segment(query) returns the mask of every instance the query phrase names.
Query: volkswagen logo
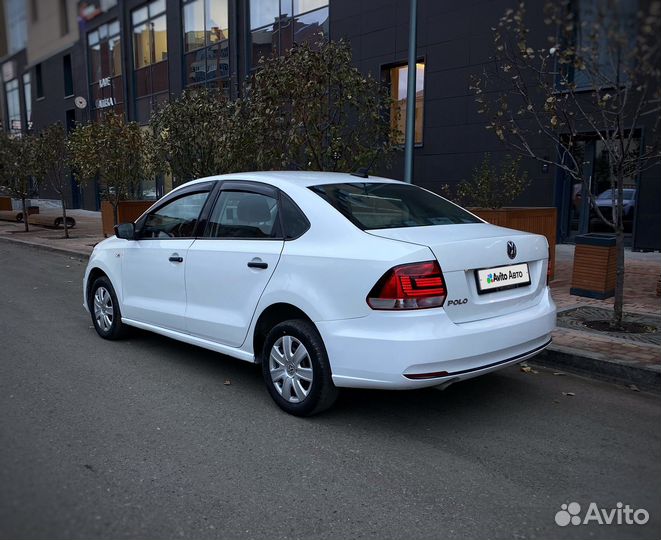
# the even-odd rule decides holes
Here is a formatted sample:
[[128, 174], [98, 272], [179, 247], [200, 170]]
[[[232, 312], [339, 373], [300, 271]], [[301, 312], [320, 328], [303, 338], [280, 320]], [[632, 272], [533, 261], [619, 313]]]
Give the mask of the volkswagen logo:
[[516, 257], [517, 253], [517, 249], [515, 243], [512, 241], [508, 241], [507, 244], [507, 253], [510, 259], [514, 259]]

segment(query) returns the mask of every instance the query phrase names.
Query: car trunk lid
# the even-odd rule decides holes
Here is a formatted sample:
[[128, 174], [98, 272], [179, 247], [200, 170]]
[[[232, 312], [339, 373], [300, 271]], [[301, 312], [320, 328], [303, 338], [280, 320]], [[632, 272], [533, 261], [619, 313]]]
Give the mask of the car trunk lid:
[[[458, 324], [503, 315], [531, 307], [540, 301], [546, 282], [546, 260], [548, 256], [548, 244], [543, 236], [513, 230], [482, 223], [371, 230], [366, 232], [373, 235], [429, 247], [441, 266], [447, 289], [447, 297], [444, 308], [450, 319]], [[514, 270], [521, 270], [520, 265], [527, 265], [531, 283], [514, 287], [507, 284], [507, 278], [502, 281], [503, 285], [493, 290], [479, 292], [476, 271], [496, 269], [496, 275], [507, 266], [518, 265]], [[510, 247], [508, 255], [508, 242], [513, 243], [516, 253], [511, 257], [514, 250]], [[490, 272], [486, 272], [482, 275], [484, 280]]]

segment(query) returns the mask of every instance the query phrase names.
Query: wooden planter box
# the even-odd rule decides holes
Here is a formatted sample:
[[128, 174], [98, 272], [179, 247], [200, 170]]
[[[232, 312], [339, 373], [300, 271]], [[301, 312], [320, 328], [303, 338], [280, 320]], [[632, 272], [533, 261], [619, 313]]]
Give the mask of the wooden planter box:
[[469, 210], [491, 224], [504, 227], [542, 235], [546, 237], [550, 248], [551, 279], [554, 279], [555, 267], [556, 228], [557, 226], [557, 209], [554, 207], [512, 207], [510, 208], [489, 209], [487, 208], [469, 208]]
[[12, 201], [11, 197], [5, 196], [1, 196], [0, 199], [0, 211], [10, 211], [13, 209], [12, 206]]
[[[129, 200], [125, 201], [121, 201], [118, 206], [118, 223], [122, 223], [133, 222], [149, 208], [153, 205], [155, 201], [149, 200]], [[105, 237], [114, 235], [114, 223], [113, 208], [110, 202], [104, 200], [101, 204], [101, 212], [103, 233]]]
[[613, 296], [616, 282], [616, 240], [614, 235], [593, 233], [576, 236], [572, 280], [570, 294], [598, 299], [605, 299]]

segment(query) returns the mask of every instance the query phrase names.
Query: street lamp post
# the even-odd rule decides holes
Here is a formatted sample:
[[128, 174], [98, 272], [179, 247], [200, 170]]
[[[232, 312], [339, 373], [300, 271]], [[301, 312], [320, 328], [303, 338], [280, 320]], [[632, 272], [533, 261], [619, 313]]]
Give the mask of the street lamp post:
[[416, 83], [417, 75], [416, 57], [417, 11], [417, 0], [410, 0], [410, 21], [408, 55], [407, 92], [405, 137], [405, 169], [404, 178], [406, 182], [412, 183], [413, 179], [413, 158], [415, 126]]

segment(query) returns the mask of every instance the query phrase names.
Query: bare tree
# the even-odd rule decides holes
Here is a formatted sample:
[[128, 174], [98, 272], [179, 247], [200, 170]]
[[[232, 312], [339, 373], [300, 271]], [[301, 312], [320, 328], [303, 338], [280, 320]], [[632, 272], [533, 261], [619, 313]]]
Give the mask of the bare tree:
[[38, 139], [38, 169], [40, 178], [48, 182], [61, 199], [62, 217], [65, 238], [69, 238], [66, 202], [66, 194], [71, 186], [68, 164], [67, 141], [67, 135], [66, 131], [61, 123], [54, 123], [41, 132]]
[[[569, 0], [555, 0], [544, 6], [544, 23], [548, 30], [545, 44], [531, 34], [525, 2], [507, 10], [493, 31], [495, 59], [471, 84], [480, 112], [488, 116], [487, 129], [493, 130], [498, 138], [520, 154], [559, 168], [577, 182], [585, 182], [578, 144], [580, 137], [589, 133], [602, 143], [611, 189], [611, 212], [604, 212], [595, 202], [595, 195], [584, 186], [582, 192], [590, 198], [590, 206], [601, 221], [615, 233], [617, 250], [617, 274], [612, 327], [621, 328], [623, 315], [624, 268], [624, 179], [635, 178], [644, 170], [661, 162], [660, 128], [661, 106], [661, 1], [648, 0], [638, 13], [630, 9], [635, 3], [609, 0], [581, 3], [580, 14], [575, 11], [576, 3]], [[638, 144], [640, 124], [647, 123], [644, 144]], [[548, 142], [558, 149], [556, 155], [548, 156]]]
[[24, 135], [20, 137], [11, 137], [0, 131], [0, 185], [9, 195], [20, 199], [22, 206], [22, 217], [24, 224], [25, 232], [29, 232], [29, 225], [27, 199], [37, 194], [38, 181], [35, 175], [35, 162], [37, 151], [36, 138], [32, 135]]

